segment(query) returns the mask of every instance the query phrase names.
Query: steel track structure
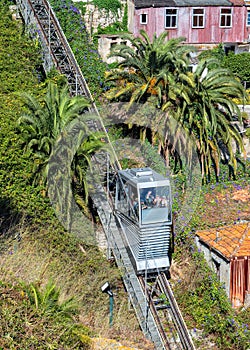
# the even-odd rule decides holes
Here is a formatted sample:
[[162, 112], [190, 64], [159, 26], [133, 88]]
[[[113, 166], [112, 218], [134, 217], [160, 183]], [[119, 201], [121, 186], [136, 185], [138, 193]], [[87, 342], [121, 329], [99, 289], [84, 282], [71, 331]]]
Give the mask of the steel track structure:
[[[109, 142], [108, 135], [100, 117], [85, 79], [58, 21], [55, 14], [48, 1], [44, 0], [16, 0], [17, 8], [22, 17], [26, 30], [32, 38], [38, 38], [42, 48], [43, 64], [45, 72], [49, 71], [54, 67], [67, 78], [71, 96], [81, 95], [92, 101], [88, 111], [99, 117], [97, 120], [90, 120], [88, 124], [91, 131], [103, 131], [106, 135], [106, 141]], [[137, 276], [126, 249], [123, 234], [117, 218], [113, 214], [113, 204], [104, 188], [101, 184], [96, 184], [94, 193], [92, 193], [92, 198], [107, 238], [108, 244], [112, 252], [118, 266], [122, 273], [124, 283], [129, 296], [130, 301], [133, 306], [142, 330], [148, 339], [153, 342], [157, 350], [173, 349], [177, 349], [176, 344], [172, 346], [171, 342], [165, 332], [163, 323], [154, 299], [154, 295], [145, 278]], [[158, 290], [166, 295], [169, 301], [173, 320], [180, 340], [178, 345], [180, 349], [194, 350], [194, 346], [176, 302], [167, 279], [162, 273], [154, 277], [154, 291]], [[95, 170], [99, 173], [103, 171], [103, 161], [97, 157], [94, 164]], [[121, 168], [116, 156], [112, 148], [114, 161], [113, 166], [115, 172]]]

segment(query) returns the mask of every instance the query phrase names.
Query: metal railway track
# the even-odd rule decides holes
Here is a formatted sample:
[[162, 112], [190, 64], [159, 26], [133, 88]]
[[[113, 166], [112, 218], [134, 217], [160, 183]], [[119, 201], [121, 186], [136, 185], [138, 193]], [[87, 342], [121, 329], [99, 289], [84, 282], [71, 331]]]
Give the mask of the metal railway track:
[[166, 275], [163, 271], [157, 275], [155, 279], [150, 278], [147, 280], [142, 276], [139, 277], [140, 282], [145, 292], [146, 297], [147, 295], [148, 304], [158, 325], [158, 328], [164, 341], [166, 348], [171, 349], [195, 349], [195, 347], [189, 333], [177, 303]]
[[[113, 214], [113, 210], [112, 203], [104, 189], [103, 185], [99, 183], [95, 185], [95, 191], [91, 194], [107, 238], [109, 246], [112, 251], [118, 266], [122, 272], [125, 286], [141, 327], [145, 335], [155, 344], [155, 348], [159, 350], [172, 349], [195, 349], [175, 300], [169, 284], [165, 275], [161, 274], [155, 276], [153, 282], [153, 288], [146, 282], [146, 278], [138, 277], [136, 274], [128, 254], [121, 230], [121, 226]], [[84, 96], [91, 101], [91, 105], [88, 109], [89, 112], [94, 113], [97, 119], [88, 121], [88, 126], [91, 131], [104, 131], [106, 140], [110, 144], [108, 136], [86, 82], [52, 8], [46, 0], [16, 0], [18, 9], [22, 16], [25, 26], [27, 30], [33, 38], [38, 36], [42, 47], [44, 68], [47, 73], [52, 67], [57, 68], [60, 73], [65, 75], [68, 81], [71, 96], [80, 95]], [[166, 295], [169, 300], [171, 316], [174, 321], [180, 340], [179, 344], [174, 345], [164, 327], [166, 323], [166, 316], [162, 317], [159, 306], [156, 305], [155, 296], [158, 293]], [[106, 158], [104, 154], [95, 157], [94, 167], [97, 173], [103, 173], [103, 167], [106, 162]], [[111, 146], [114, 160], [113, 164], [114, 172], [121, 168], [117, 159], [114, 151]]]

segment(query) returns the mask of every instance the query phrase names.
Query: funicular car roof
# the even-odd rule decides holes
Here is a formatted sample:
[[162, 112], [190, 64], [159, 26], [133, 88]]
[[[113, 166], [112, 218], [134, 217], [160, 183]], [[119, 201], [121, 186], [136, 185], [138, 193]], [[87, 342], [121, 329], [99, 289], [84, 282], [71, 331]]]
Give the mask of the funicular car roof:
[[150, 183], [160, 181], [166, 181], [166, 185], [167, 185], [169, 181], [167, 178], [151, 169], [152, 168], [146, 167], [148, 168], [133, 168], [124, 170], [120, 170], [119, 173], [121, 177], [130, 183], [135, 185], [143, 183]]

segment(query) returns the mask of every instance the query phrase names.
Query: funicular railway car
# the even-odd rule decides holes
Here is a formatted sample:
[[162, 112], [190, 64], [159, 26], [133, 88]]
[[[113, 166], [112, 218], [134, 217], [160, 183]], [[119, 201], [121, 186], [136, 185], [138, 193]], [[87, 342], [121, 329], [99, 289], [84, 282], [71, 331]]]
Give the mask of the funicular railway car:
[[115, 196], [115, 214], [120, 224], [125, 237], [125, 242], [133, 264], [138, 275], [146, 273], [150, 274], [162, 271], [168, 271], [170, 266], [171, 254], [172, 226], [172, 214], [171, 195], [170, 180], [148, 168], [133, 168], [135, 169], [119, 170], [117, 178]]

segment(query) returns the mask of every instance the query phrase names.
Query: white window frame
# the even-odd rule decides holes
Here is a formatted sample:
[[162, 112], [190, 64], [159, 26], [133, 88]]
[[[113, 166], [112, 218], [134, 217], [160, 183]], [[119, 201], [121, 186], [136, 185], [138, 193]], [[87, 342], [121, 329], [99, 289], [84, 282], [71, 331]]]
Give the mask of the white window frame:
[[[148, 22], [148, 14], [146, 13], [141, 13], [140, 16], [140, 24], [146, 25]], [[146, 16], [146, 21], [142, 21], [142, 17], [143, 15]]]
[[[232, 8], [226, 7], [225, 8], [221, 8], [220, 11], [220, 27], [223, 28], [228, 28], [232, 27], [233, 10]], [[222, 20], [222, 17], [225, 17], [225, 23], [227, 22], [227, 18], [230, 18], [230, 25], [223, 25], [221, 24]], [[230, 10], [230, 14], [224, 13], [223, 15], [222, 11], [224, 10]]]
[[[205, 26], [205, 10], [206, 9], [198, 7], [200, 8], [193, 8], [192, 11], [192, 28], [204, 28]], [[199, 19], [202, 18], [203, 25], [200, 26], [199, 24], [198, 25], [194, 25], [194, 17], [197, 17], [197, 24], [198, 22], [199, 23]], [[202, 10], [203, 12], [202, 14], [198, 14], [197, 12], [197, 14], [193, 13], [197, 10]]]
[[249, 26], [250, 26], [250, 8], [248, 8], [247, 11], [247, 16], [246, 25]]
[[[168, 29], [174, 29], [178, 28], [178, 9], [173, 7], [174, 8], [170, 7], [172, 8], [165, 8], [165, 28]], [[168, 15], [171, 19], [171, 25], [172, 23], [172, 18], [174, 18], [175, 16], [176, 21], [176, 25], [174, 26], [170, 25], [172, 26], [167, 26], [167, 17]], [[175, 10], [176, 12], [177, 13], [172, 15], [170, 14], [167, 15], [167, 11], [170, 10]]]

